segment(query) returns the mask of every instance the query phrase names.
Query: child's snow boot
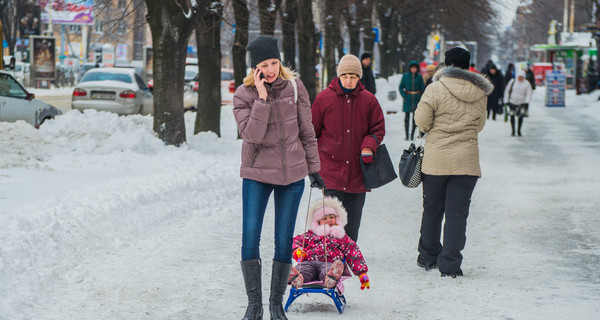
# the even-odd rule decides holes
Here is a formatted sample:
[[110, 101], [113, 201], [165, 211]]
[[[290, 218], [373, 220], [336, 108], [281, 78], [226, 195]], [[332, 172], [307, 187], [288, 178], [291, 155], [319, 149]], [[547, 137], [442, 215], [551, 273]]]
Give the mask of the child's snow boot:
[[338, 282], [344, 270], [344, 265], [342, 261], [338, 260], [336, 260], [332, 265], [327, 274], [325, 278], [325, 286], [329, 289], [333, 288]]
[[262, 298], [261, 281], [261, 259], [253, 259], [251, 260], [241, 261], [241, 264], [245, 287], [248, 298], [248, 304], [244, 318], [241, 320], [262, 320], [263, 312]]
[[303, 280], [304, 282], [303, 276], [296, 268], [292, 266], [290, 273], [290, 278], [289, 276], [288, 283], [289, 283], [296, 288], [299, 288], [303, 286]]
[[283, 297], [285, 293], [290, 273], [291, 267], [292, 267], [291, 263], [285, 263], [277, 261], [273, 261], [272, 275], [271, 282], [271, 289], [269, 303], [269, 308], [271, 316], [271, 320], [287, 320], [283, 306]]

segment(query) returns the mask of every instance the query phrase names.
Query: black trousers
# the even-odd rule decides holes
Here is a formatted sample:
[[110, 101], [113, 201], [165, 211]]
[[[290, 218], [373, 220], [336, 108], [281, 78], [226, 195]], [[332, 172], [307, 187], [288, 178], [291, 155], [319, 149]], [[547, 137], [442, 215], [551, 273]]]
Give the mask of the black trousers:
[[[456, 175], [438, 176], [422, 174], [423, 190], [423, 214], [421, 228], [421, 235], [418, 248], [419, 254], [419, 259], [429, 265], [437, 263], [439, 271], [445, 273], [453, 273], [461, 271], [462, 256], [461, 252], [464, 248], [466, 240], [466, 227], [472, 193], [477, 182], [478, 176]], [[445, 215], [443, 246], [440, 242], [442, 220]]]
[[[414, 133], [416, 129], [416, 125], [414, 119], [414, 113], [412, 112], [405, 112], [405, 128], [406, 140], [412, 140], [414, 137]], [[410, 124], [412, 118], [412, 127], [410, 127]], [[411, 133], [409, 137], [409, 135], [409, 128]]]
[[348, 222], [345, 228], [346, 233], [353, 241], [357, 241], [363, 209], [366, 197], [366, 193], [349, 193], [341, 191], [329, 189], [325, 189], [325, 195], [337, 198], [342, 204], [348, 214]]

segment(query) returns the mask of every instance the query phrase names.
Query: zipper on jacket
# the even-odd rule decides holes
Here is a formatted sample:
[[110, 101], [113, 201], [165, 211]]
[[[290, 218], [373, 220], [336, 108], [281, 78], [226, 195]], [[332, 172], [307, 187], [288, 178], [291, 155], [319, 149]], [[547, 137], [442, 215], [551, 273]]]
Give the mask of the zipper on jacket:
[[281, 111], [281, 107], [278, 103], [277, 105], [277, 109], [281, 128], [281, 133], [282, 137], [281, 139], [282, 157], [282, 161], [284, 180], [284, 185], [287, 185], [286, 159], [285, 140], [285, 130], [283, 121], [283, 117]]
[[250, 167], [253, 167], [258, 156], [261, 151], [262, 147], [262, 144], [260, 144], [254, 154], [251, 161]]

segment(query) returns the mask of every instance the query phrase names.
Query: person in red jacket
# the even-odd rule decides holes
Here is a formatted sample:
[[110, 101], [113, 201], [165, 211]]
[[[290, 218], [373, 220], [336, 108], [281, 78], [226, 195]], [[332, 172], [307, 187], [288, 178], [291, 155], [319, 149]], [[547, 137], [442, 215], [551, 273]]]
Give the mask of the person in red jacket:
[[344, 226], [347, 222], [347, 213], [344, 209], [341, 202], [335, 198], [325, 197], [314, 202], [311, 206], [307, 218], [311, 223], [310, 229], [303, 234], [295, 236], [293, 240], [294, 258], [298, 263], [291, 271], [289, 282], [294, 286], [298, 288], [311, 281], [322, 281], [327, 288], [333, 288], [339, 281], [344, 270], [344, 260], [353, 273], [358, 276], [361, 283], [361, 289], [370, 289], [369, 279], [367, 275], [368, 269], [366, 262], [357, 244], [348, 237], [344, 230]]
[[326, 89], [318, 94], [312, 106], [312, 121], [316, 134], [321, 168], [320, 173], [326, 185], [325, 195], [335, 197], [339, 199], [348, 213], [348, 223], [345, 227], [346, 234], [353, 240], [357, 241], [361, 218], [367, 190], [365, 188], [360, 162], [361, 156], [365, 163], [370, 163], [385, 134], [385, 126], [383, 112], [375, 96], [365, 89], [363, 85], [359, 80], [362, 76], [362, 68], [360, 60], [355, 55], [345, 55], [340, 60], [337, 69], [337, 75]]

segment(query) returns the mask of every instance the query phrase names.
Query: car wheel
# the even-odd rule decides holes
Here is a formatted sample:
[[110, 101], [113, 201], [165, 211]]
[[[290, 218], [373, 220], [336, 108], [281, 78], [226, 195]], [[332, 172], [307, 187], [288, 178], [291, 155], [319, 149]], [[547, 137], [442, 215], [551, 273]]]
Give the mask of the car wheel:
[[43, 118], [38, 127], [45, 123], [46, 119], [47, 120], [53, 119], [53, 117], [47, 117]]

